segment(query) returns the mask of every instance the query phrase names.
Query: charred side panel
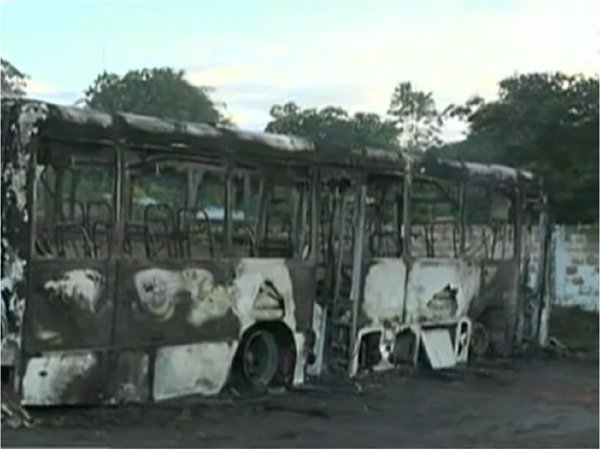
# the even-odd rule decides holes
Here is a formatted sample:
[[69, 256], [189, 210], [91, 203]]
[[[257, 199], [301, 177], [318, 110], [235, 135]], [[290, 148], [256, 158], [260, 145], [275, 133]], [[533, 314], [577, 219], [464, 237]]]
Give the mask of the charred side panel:
[[144, 402], [150, 400], [150, 354], [143, 351], [120, 351], [111, 354], [110, 371], [107, 382], [107, 402], [112, 404], [136, 402]]
[[491, 343], [491, 350], [496, 353], [507, 354], [510, 350], [512, 335], [517, 316], [516, 296], [518, 269], [516, 262], [510, 260], [506, 261], [493, 261], [484, 263], [481, 275], [481, 288], [478, 296], [469, 308], [469, 316], [475, 322], [483, 325]]
[[150, 400], [149, 369], [150, 355], [143, 351], [123, 351], [119, 352], [105, 351], [63, 350], [58, 352], [49, 352], [25, 360], [23, 376], [21, 383], [23, 401], [25, 405], [114, 404], [129, 402], [142, 402]]
[[231, 265], [226, 262], [209, 261], [160, 263], [125, 261], [120, 262], [120, 271], [122, 282], [118, 291], [115, 342], [116, 346], [157, 345], [168, 345], [188, 343], [200, 341], [220, 341], [236, 339], [241, 326], [232, 308], [232, 294], [228, 288], [233, 272]]
[[39, 133], [39, 128], [48, 114], [48, 108], [41, 104], [27, 104], [22, 107], [5, 99], [2, 106], [2, 140], [1, 221], [1, 275], [0, 286], [2, 297], [2, 364], [14, 365], [20, 348], [21, 330], [25, 305], [25, 284], [30, 243], [30, 193], [27, 188], [28, 182], [32, 177], [30, 166], [32, 153], [30, 146], [34, 137]]
[[22, 380], [22, 389], [23, 405], [86, 404], [98, 404], [104, 402], [107, 397], [106, 384], [108, 365], [109, 360], [106, 353], [86, 351], [49, 353], [43, 356], [31, 358], [26, 361], [24, 373]]
[[286, 263], [292, 281], [293, 297], [295, 304], [295, 309], [296, 331], [303, 331], [311, 329], [313, 317], [313, 310], [316, 293], [316, 269], [314, 265], [292, 262]]
[[41, 351], [92, 348], [107, 348], [110, 344], [114, 306], [114, 274], [110, 270], [109, 262], [85, 260], [45, 261], [33, 260], [31, 266], [31, 280], [28, 298], [28, 306], [25, 318], [24, 348], [29, 354]]

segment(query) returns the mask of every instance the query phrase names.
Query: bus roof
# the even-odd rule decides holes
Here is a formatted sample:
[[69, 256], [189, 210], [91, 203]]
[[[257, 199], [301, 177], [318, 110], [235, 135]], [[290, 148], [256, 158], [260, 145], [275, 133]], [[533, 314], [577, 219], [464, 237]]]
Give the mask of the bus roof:
[[105, 142], [118, 141], [133, 147], [165, 150], [218, 157], [229, 156], [246, 160], [251, 159], [274, 162], [307, 164], [314, 163], [345, 167], [359, 167], [367, 169], [393, 171], [404, 171], [406, 160], [412, 160], [425, 172], [442, 177], [454, 176], [479, 178], [490, 182], [535, 184], [533, 174], [502, 165], [474, 163], [425, 157], [419, 158], [399, 150], [337, 146], [333, 144], [317, 144], [305, 138], [262, 132], [255, 132], [213, 124], [185, 122], [127, 113], [110, 114], [79, 107], [54, 104], [42, 101], [12, 97], [2, 100], [2, 119], [16, 120], [20, 123], [29, 123], [34, 116], [42, 136], [85, 142]]

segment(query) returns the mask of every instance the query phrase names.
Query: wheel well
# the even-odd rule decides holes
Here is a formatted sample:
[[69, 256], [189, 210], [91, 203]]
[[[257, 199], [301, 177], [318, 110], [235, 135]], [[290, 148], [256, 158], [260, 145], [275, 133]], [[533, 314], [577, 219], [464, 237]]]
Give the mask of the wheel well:
[[362, 335], [359, 343], [358, 368], [363, 370], [372, 367], [381, 361], [382, 356], [379, 348], [379, 344], [382, 334], [382, 330], [374, 330]]
[[296, 351], [294, 338], [291, 330], [285, 323], [278, 321], [266, 321], [256, 323], [247, 329], [243, 334], [234, 359], [234, 370], [237, 371], [241, 362], [243, 344], [250, 334], [259, 329], [270, 332], [275, 337], [279, 350], [279, 365], [277, 374], [274, 383], [280, 385], [291, 384], [293, 377], [296, 360]]

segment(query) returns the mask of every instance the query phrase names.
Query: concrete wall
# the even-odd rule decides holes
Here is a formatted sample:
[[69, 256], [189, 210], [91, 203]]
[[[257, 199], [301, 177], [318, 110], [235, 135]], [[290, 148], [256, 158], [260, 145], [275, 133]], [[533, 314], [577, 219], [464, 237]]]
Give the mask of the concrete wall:
[[576, 305], [580, 306], [587, 310], [598, 311], [599, 307], [599, 249], [598, 226], [568, 226], [564, 225], [555, 227], [553, 234], [554, 265], [553, 300], [554, 304], [567, 306]]

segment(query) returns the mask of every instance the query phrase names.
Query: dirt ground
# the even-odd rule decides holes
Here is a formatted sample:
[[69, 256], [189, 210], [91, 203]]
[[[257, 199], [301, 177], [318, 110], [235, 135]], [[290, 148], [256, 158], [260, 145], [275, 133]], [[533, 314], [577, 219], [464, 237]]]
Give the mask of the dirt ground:
[[580, 447], [599, 448], [598, 364], [571, 360], [538, 358], [495, 362], [445, 373], [424, 370], [371, 375], [355, 383], [331, 381], [297, 390], [243, 397], [227, 396], [211, 399], [194, 398], [149, 406], [125, 406], [109, 408], [58, 408], [29, 410], [38, 422], [32, 429], [2, 429], [1, 446], [108, 447], [351, 447]]

